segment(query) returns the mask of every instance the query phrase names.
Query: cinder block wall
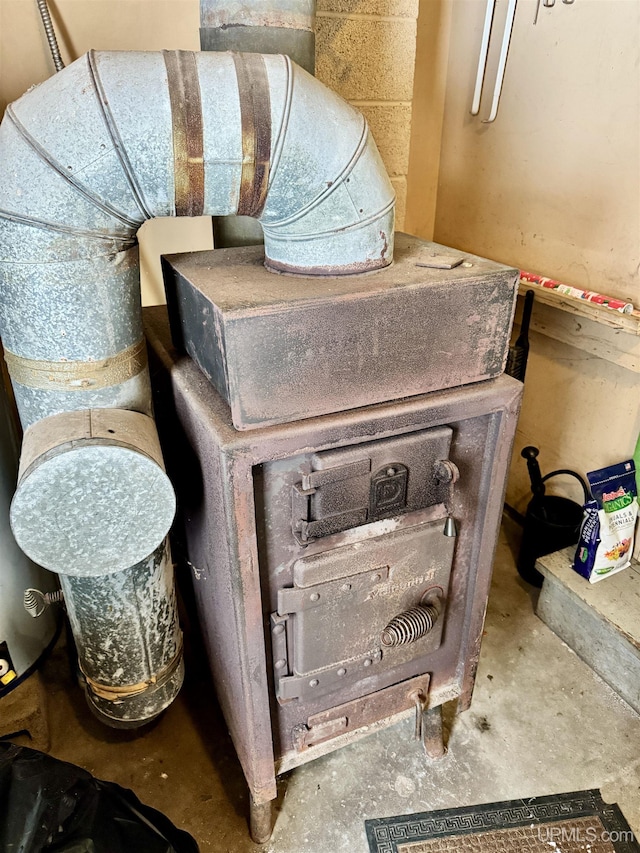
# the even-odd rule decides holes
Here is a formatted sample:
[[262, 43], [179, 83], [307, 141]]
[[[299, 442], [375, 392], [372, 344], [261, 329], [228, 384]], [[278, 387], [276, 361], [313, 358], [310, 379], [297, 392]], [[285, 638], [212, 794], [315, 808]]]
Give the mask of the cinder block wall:
[[402, 229], [405, 218], [416, 44], [416, 34], [419, 0], [318, 0], [317, 9], [316, 76], [364, 113], [368, 121], [397, 194], [397, 227]]

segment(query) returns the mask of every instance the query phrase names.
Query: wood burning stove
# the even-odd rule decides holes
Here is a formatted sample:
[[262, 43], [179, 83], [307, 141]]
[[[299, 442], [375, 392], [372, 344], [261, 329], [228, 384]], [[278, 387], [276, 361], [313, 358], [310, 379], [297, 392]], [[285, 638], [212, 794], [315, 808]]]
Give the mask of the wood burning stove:
[[[271, 832], [270, 802], [276, 795], [276, 775], [411, 714], [428, 756], [442, 756], [441, 705], [455, 698], [463, 711], [471, 701], [507, 469], [523, 386], [503, 373], [516, 293], [516, 271], [473, 257], [446, 271], [423, 265], [452, 251], [399, 234], [396, 265], [372, 276], [320, 280], [275, 278], [261, 269], [259, 248], [246, 248], [172, 257], [164, 260], [174, 342], [164, 308], [147, 309], [145, 321], [159, 420], [170, 472], [177, 490], [200, 619], [217, 693], [250, 789], [252, 836], [263, 842]], [[243, 370], [253, 391], [242, 388]]]

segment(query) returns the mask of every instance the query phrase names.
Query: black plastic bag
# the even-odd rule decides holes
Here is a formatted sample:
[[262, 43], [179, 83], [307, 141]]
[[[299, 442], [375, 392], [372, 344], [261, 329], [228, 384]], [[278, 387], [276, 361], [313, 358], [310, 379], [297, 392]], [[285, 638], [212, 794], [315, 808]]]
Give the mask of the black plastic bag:
[[0, 853], [142, 853], [198, 853], [198, 845], [188, 833], [178, 829], [160, 812], [142, 804], [132, 792], [113, 783], [100, 781], [81, 768], [53, 758], [41, 752], [7, 743], [0, 743]]

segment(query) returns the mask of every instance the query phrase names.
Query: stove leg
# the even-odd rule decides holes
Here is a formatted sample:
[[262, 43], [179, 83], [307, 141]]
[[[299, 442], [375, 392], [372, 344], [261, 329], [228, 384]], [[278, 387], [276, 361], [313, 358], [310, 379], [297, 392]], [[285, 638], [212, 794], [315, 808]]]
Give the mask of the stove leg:
[[262, 844], [266, 843], [270, 840], [272, 832], [272, 804], [270, 800], [266, 802], [257, 803], [250, 794], [250, 818], [249, 822], [251, 839], [257, 844]]
[[432, 761], [441, 760], [446, 755], [447, 749], [444, 743], [442, 717], [442, 706], [438, 706], [424, 711], [422, 717], [422, 742], [427, 757]]
[[472, 699], [473, 685], [471, 685], [459, 698], [457, 703], [456, 710], [456, 716], [470, 709]]

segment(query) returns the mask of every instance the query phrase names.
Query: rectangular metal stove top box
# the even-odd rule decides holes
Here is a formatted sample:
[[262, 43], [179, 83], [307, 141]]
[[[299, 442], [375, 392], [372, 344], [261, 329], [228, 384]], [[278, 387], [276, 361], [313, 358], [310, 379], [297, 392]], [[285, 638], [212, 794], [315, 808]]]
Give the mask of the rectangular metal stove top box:
[[[244, 247], [164, 256], [163, 270], [175, 344], [188, 352], [230, 406], [235, 429], [243, 430], [277, 424], [465, 385], [495, 377], [504, 371], [517, 292], [517, 270], [403, 234], [396, 234], [394, 264], [378, 272], [363, 275], [319, 278], [275, 274], [264, 269], [262, 247]], [[433, 264], [453, 263], [463, 260], [451, 269], [433, 268]]]

